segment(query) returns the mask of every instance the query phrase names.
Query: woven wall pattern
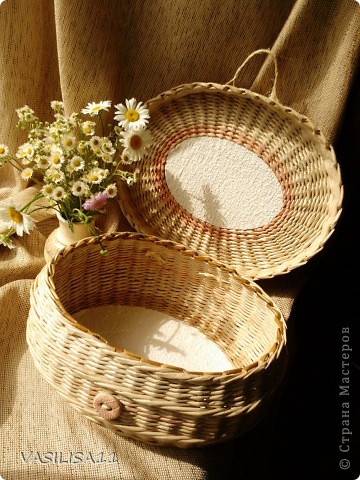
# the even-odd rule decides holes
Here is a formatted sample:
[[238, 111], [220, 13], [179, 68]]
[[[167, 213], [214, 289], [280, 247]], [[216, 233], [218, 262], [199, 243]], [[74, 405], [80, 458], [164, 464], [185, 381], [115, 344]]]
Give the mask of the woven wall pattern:
[[[35, 364], [47, 381], [73, 406], [89, 418], [125, 435], [152, 443], [185, 447], [204, 445], [230, 439], [243, 433], [260, 421], [267, 410], [271, 399], [283, 377], [286, 357], [283, 348], [286, 342], [285, 323], [280, 310], [258, 286], [218, 262], [206, 259], [182, 245], [157, 238], [133, 233], [119, 233], [103, 237], [103, 244], [109, 251], [104, 257], [100, 255], [98, 240], [85, 239], [59, 253], [38, 275], [33, 289], [27, 331], [27, 339]], [[234, 369], [224, 372], [189, 372], [177, 367], [161, 364], [125, 351], [121, 345], [113, 345], [76, 321], [71, 315], [86, 308], [113, 304], [144, 307], [171, 315], [197, 328], [225, 352]], [[93, 410], [97, 394], [109, 393], [121, 406], [122, 412], [110, 422]], [[82, 281], [82, 289], [75, 288]]]

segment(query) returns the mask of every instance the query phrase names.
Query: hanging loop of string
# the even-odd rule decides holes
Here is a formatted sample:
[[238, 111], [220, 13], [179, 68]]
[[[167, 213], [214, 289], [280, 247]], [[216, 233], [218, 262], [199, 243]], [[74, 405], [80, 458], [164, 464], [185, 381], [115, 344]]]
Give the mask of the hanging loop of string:
[[226, 83], [226, 85], [231, 85], [235, 86], [235, 83], [243, 69], [254, 56], [261, 54], [267, 54], [272, 58], [274, 66], [274, 72], [275, 72], [274, 76], [273, 85], [268, 98], [278, 101], [276, 89], [278, 76], [278, 66], [276, 57], [274, 53], [269, 49], [259, 49], [250, 54], [238, 68], [233, 78]]

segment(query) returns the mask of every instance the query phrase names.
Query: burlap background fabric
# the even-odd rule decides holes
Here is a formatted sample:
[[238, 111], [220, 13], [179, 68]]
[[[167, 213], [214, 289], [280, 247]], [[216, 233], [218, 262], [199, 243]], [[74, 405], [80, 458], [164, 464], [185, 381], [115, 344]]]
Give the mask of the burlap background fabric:
[[[196, 81], [226, 83], [249, 54], [258, 48], [271, 48], [277, 56], [279, 65], [278, 96], [281, 102], [310, 117], [331, 142], [335, 140], [357, 67], [360, 41], [360, 8], [356, 0], [110, 0], [106, 1], [64, 0], [5, 0], [0, 6], [0, 140], [14, 150], [23, 140], [21, 132], [17, 129], [15, 109], [28, 103], [42, 118], [50, 116], [50, 100], [63, 99], [67, 112], [77, 111], [89, 102], [110, 99], [117, 103], [131, 97], [146, 100], [176, 85]], [[44, 263], [43, 252], [45, 239], [55, 226], [54, 218], [41, 217], [35, 232], [16, 241], [17, 248], [12, 251], [0, 246], [0, 359], [0, 474], [5, 480], [86, 479], [112, 479], [137, 480], [231, 478], [231, 459], [239, 454], [233, 442], [209, 448], [185, 451], [169, 448], [152, 447], [116, 436], [78, 416], [52, 391], [35, 370], [25, 342], [25, 331], [29, 300], [29, 290], [35, 277]], [[262, 286], [273, 296], [287, 319], [307, 272], [302, 270], [285, 277], [264, 282]], [[271, 89], [273, 67], [268, 58], [256, 57], [238, 79], [238, 85], [265, 94]], [[7, 167], [0, 169], [0, 202], [27, 198], [33, 191], [21, 181], [17, 172]], [[105, 463], [93, 464], [91, 460], [77, 464], [53, 462], [45, 465], [36, 459], [36, 453], [56, 452], [65, 456], [71, 451], [96, 456], [104, 452]], [[128, 226], [116, 208], [104, 228], [125, 230]], [[116, 453], [117, 462], [110, 463], [112, 452]]]

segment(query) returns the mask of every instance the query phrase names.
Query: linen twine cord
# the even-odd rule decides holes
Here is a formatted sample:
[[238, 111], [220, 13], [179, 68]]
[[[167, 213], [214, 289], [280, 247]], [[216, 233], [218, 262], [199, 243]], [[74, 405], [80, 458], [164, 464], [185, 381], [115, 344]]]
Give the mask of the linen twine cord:
[[[106, 256], [99, 255], [99, 239], [91, 237], [63, 249], [43, 269], [36, 279], [31, 295], [31, 304], [26, 334], [30, 352], [37, 368], [46, 380], [77, 410], [91, 420], [116, 432], [145, 442], [185, 448], [224, 441], [239, 435], [253, 427], [266, 415], [284, 375], [287, 357], [286, 349], [286, 323], [280, 311], [268, 295], [255, 283], [243, 277], [233, 269], [202, 255], [183, 245], [156, 237], [126, 232], [103, 235], [101, 239], [108, 251]], [[161, 312], [183, 321], [196, 328], [218, 345], [234, 366], [232, 370], [216, 372], [193, 372], [147, 359], [111, 344], [103, 337], [77, 322], [72, 315], [85, 308], [111, 304], [143, 307]], [[76, 288], [81, 279], [82, 289]]]
[[279, 102], [276, 89], [278, 76], [278, 66], [276, 56], [270, 49], [258, 49], [250, 54], [238, 68], [233, 78], [226, 83], [226, 85], [231, 85], [236, 86], [235, 83], [239, 76], [241, 72], [244, 68], [254, 56], [261, 54], [267, 54], [272, 58], [274, 66], [275, 74], [272, 88], [269, 94], [269, 98], [278, 102]]

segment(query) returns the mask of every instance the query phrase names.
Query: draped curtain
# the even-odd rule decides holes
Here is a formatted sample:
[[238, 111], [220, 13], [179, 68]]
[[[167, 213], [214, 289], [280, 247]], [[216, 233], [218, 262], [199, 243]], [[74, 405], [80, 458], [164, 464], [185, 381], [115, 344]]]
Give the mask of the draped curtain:
[[[359, 149], [359, 135], [351, 137], [350, 158], [343, 158], [339, 133], [345, 121], [352, 127], [359, 117], [352, 109], [353, 123], [346, 118], [348, 103], [360, 93], [355, 81], [359, 63], [360, 28], [360, 6], [353, 0], [9, 0], [0, 2], [0, 141], [14, 151], [24, 140], [24, 133], [15, 127], [17, 120], [15, 109], [27, 104], [43, 119], [51, 120], [50, 101], [63, 99], [67, 113], [79, 110], [91, 101], [110, 100], [117, 103], [132, 97], [145, 101], [174, 86], [197, 81], [225, 83], [231, 79], [241, 63], [256, 49], [271, 49], [278, 61], [277, 95], [280, 102], [309, 117], [331, 143], [335, 144], [349, 178]], [[128, 439], [118, 438], [81, 418], [73, 412], [47, 387], [34, 369], [26, 347], [25, 332], [29, 293], [33, 280], [44, 264], [43, 251], [45, 239], [54, 227], [54, 221], [44, 215], [40, 219], [37, 231], [16, 241], [17, 248], [10, 251], [0, 245], [0, 310], [2, 367], [0, 373], [0, 474], [6, 479], [80, 478], [85, 479], [120, 478], [127, 479], [176, 479], [227, 478], [232, 460], [244, 446], [235, 442], [200, 450], [181, 451], [143, 445]], [[42, 465], [38, 462], [24, 462], [20, 452], [85, 450], [117, 451], [118, 463], [102, 465]], [[268, 95], [274, 83], [274, 67], [271, 57], [261, 56], [253, 57], [236, 80], [237, 85]], [[33, 187], [21, 180], [18, 172], [6, 165], [0, 171], [0, 204], [24, 200], [34, 193]], [[289, 318], [300, 284], [296, 273], [284, 279], [276, 279], [264, 285]], [[125, 221], [119, 218], [119, 225], [123, 227]]]

